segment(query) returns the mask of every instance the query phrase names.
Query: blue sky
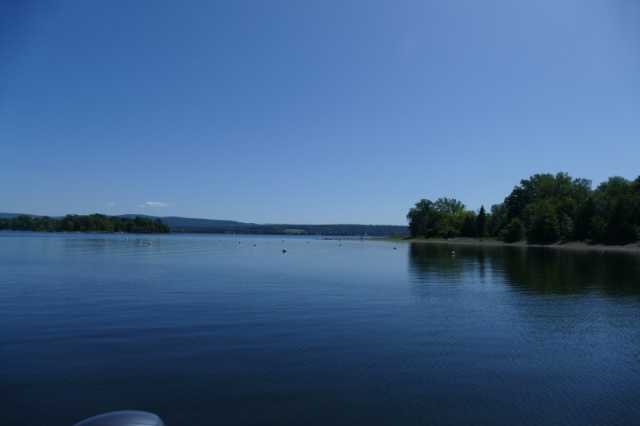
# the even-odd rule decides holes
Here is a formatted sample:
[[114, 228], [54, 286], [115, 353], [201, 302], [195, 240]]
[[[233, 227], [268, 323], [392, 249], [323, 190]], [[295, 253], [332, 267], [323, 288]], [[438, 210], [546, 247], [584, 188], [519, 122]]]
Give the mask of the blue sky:
[[454, 197], [473, 210], [501, 202], [521, 180], [537, 173], [564, 172], [599, 183], [614, 175], [635, 179], [640, 171], [640, 3], [632, 0], [440, 1], [123, 1], [6, 1], [0, 2], [0, 122], [1, 182], [0, 211], [46, 215], [132, 213], [234, 220], [257, 223], [319, 223], [406, 224], [406, 211], [422, 198]]

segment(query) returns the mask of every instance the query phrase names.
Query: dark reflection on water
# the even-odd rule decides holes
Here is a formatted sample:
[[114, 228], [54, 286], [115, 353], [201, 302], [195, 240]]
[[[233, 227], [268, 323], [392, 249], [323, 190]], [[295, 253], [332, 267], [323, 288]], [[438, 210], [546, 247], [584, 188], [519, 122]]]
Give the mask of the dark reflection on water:
[[494, 278], [503, 279], [508, 284], [521, 289], [543, 294], [585, 294], [591, 291], [598, 291], [611, 296], [640, 295], [640, 257], [639, 253], [613, 252], [604, 252], [588, 250], [567, 250], [541, 247], [499, 246], [485, 246], [446, 244], [433, 244], [411, 243], [410, 248], [410, 262], [414, 275], [419, 279], [457, 279], [469, 275], [470, 270], [475, 271], [482, 280], [489, 270]]
[[596, 290], [613, 296], [620, 295], [640, 295], [640, 258], [637, 253], [620, 253], [608, 252], [560, 250], [533, 247], [520, 250], [503, 250], [502, 259], [505, 271], [510, 283], [542, 293], [569, 294], [585, 293], [592, 290]]
[[636, 422], [640, 412], [640, 335], [639, 254], [586, 252], [541, 248], [482, 246], [412, 243], [409, 248], [409, 267], [412, 278], [411, 288], [430, 327], [429, 334], [436, 349], [453, 348], [439, 355], [437, 360], [460, 360], [461, 364], [447, 370], [447, 374], [453, 374], [468, 365], [475, 366], [465, 371], [469, 387], [482, 390], [493, 397], [481, 398], [488, 408], [508, 401], [502, 412], [491, 412], [489, 424], [506, 424], [514, 420], [527, 424], [631, 424]]

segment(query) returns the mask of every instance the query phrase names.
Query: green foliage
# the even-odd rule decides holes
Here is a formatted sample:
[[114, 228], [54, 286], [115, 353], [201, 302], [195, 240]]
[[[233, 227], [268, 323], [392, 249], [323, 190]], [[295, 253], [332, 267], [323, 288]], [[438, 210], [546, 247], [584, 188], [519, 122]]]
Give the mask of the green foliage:
[[555, 174], [536, 174], [527, 179], [521, 180], [520, 186], [514, 188], [510, 195], [506, 197], [504, 203], [508, 219], [520, 218], [523, 222], [525, 227], [525, 234], [529, 242], [550, 243], [560, 240], [569, 241], [576, 239], [585, 239], [587, 235], [588, 224], [591, 216], [589, 208], [589, 201], [592, 195], [590, 180], [579, 178], [574, 179], [564, 172]]
[[502, 239], [506, 242], [516, 242], [522, 240], [524, 236], [525, 230], [524, 225], [520, 219], [514, 218], [504, 229], [502, 233]]
[[289, 228], [288, 228], [284, 230], [284, 234], [289, 235], [304, 235], [305, 233], [303, 229]]
[[470, 237], [472, 238], [476, 236], [476, 217], [475, 213], [471, 212], [467, 212], [464, 218], [462, 226], [460, 232], [461, 236], [466, 237]]
[[480, 237], [480, 238], [484, 237], [486, 233], [487, 221], [487, 215], [483, 205], [480, 210], [476, 218], [475, 229], [475, 237]]
[[573, 220], [564, 212], [562, 219], [560, 223], [559, 236], [561, 241], [569, 241], [573, 240], [574, 232], [575, 229]]
[[589, 229], [589, 236], [593, 241], [598, 243], [604, 241], [606, 237], [607, 225], [604, 219], [600, 215], [596, 215], [591, 218]]
[[410, 209], [407, 215], [410, 236], [414, 238], [419, 236], [424, 237], [429, 237], [433, 236], [431, 232], [432, 225], [435, 221], [435, 210], [431, 201], [426, 199], [423, 199], [416, 203], [414, 207]]
[[440, 212], [447, 213], [455, 214], [464, 211], [465, 205], [459, 201], [455, 199], [451, 199], [444, 197], [445, 198], [440, 198], [433, 203], [433, 206], [435, 210]]
[[558, 221], [556, 208], [552, 202], [548, 200], [542, 200], [528, 205], [524, 212], [526, 233], [527, 241], [531, 243], [552, 243], [558, 241], [560, 227]]
[[592, 224], [591, 234], [598, 236], [598, 241], [617, 244], [625, 244], [637, 241], [638, 237], [638, 226], [640, 226], [640, 177], [632, 182], [618, 176], [610, 178], [597, 187], [593, 195], [593, 200], [595, 215], [601, 217], [605, 224], [604, 234], [601, 229], [602, 225], [599, 221]]
[[26, 215], [20, 215], [14, 218], [4, 219], [0, 219], [0, 229], [9, 230], [56, 232], [104, 232], [109, 233], [113, 232], [132, 233], [170, 233], [170, 228], [159, 219], [152, 220], [144, 217], [137, 217], [134, 219], [130, 219], [119, 217], [108, 216], [100, 214], [93, 214], [88, 216], [68, 215], [61, 219], [54, 219], [47, 216], [41, 217], [33, 217]]
[[433, 202], [426, 199], [420, 200], [414, 207], [410, 209], [407, 215], [407, 219], [409, 223], [409, 231], [411, 237], [421, 237], [430, 238], [434, 237], [447, 238], [452, 238], [460, 236], [463, 223], [467, 214], [464, 210], [465, 205], [455, 199], [441, 198]]
[[491, 213], [489, 216], [487, 223], [487, 228], [488, 236], [493, 237], [498, 237], [502, 235], [503, 231], [508, 224], [509, 223], [506, 205], [503, 203], [498, 204], [491, 206]]
[[625, 244], [637, 241], [640, 237], [640, 175], [633, 182], [620, 177], [611, 177], [592, 191], [590, 179], [572, 178], [566, 173], [554, 174], [537, 174], [521, 181], [501, 204], [492, 205], [489, 215], [482, 206], [478, 214], [464, 210], [464, 205], [455, 199], [441, 198], [435, 201], [421, 200], [407, 215], [411, 236], [436, 237], [448, 238], [461, 235], [467, 237], [500, 237], [509, 241], [516, 241], [525, 237], [532, 243], [548, 243], [591, 239], [594, 243]]

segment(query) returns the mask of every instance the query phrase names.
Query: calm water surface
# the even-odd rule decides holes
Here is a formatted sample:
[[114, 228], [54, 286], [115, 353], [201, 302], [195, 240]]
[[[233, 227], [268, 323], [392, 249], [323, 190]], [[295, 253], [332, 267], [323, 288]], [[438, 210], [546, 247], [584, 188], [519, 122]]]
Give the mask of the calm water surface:
[[169, 425], [290, 424], [636, 424], [640, 418], [640, 260], [637, 254], [585, 253], [526, 248], [474, 247], [288, 237], [196, 235], [140, 236], [112, 235], [64, 235], [0, 232], [0, 414], [3, 425], [68, 425], [101, 412], [124, 409], [154, 411]]

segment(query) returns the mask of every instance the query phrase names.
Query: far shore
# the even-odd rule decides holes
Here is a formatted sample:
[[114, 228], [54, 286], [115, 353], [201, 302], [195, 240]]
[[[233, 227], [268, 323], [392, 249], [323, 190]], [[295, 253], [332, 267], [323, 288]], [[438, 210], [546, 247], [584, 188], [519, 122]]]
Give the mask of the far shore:
[[571, 250], [617, 252], [636, 252], [640, 253], [640, 245], [633, 243], [625, 245], [615, 245], [593, 244], [582, 242], [573, 242], [546, 244], [530, 244], [523, 240], [515, 243], [508, 243], [503, 241], [491, 239], [458, 238], [446, 239], [433, 239], [411, 238], [395, 239], [394, 237], [393, 241], [414, 243], [437, 244], [479, 246], [493, 246], [516, 247], [538, 247], [561, 250]]

